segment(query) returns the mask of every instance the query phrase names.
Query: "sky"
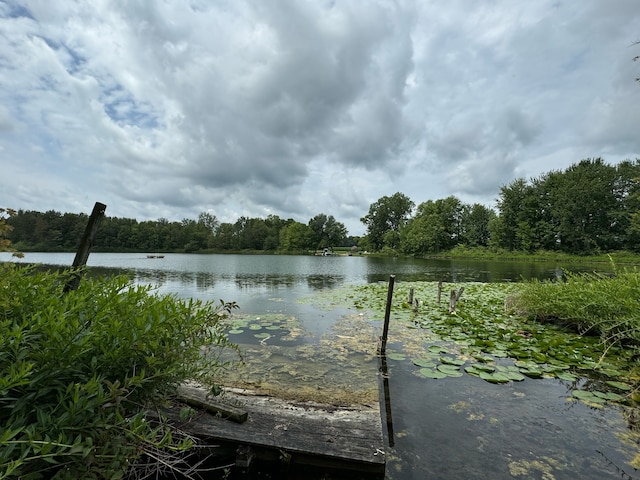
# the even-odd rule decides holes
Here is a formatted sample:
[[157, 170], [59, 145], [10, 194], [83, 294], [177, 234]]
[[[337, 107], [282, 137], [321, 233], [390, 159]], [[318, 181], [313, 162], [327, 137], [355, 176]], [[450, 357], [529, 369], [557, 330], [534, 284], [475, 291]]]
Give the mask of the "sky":
[[609, 164], [640, 158], [640, 65], [640, 44], [640, 6], [637, 0], [483, 0], [81, 0], [0, 1], [0, 207], [29, 210], [90, 213], [96, 201], [107, 204], [106, 216], [154, 220], [196, 219], [201, 212], [213, 213], [220, 222], [272, 215], [305, 223], [318, 214], [333, 215], [353, 236], [367, 233], [361, 219], [376, 200], [400, 192], [417, 204], [454, 195], [463, 202], [494, 207], [501, 187], [518, 178], [532, 179], [552, 170], [562, 170], [586, 158], [602, 157]]

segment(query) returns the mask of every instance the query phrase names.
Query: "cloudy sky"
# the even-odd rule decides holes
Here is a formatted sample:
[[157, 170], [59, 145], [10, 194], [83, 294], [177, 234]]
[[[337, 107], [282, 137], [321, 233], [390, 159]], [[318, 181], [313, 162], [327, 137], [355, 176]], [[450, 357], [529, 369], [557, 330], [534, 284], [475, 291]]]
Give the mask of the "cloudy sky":
[[224, 222], [235, 222], [240, 216], [263, 217], [273, 214], [305, 223], [320, 212], [333, 216], [357, 236], [366, 230], [359, 220], [381, 196], [402, 192], [416, 203], [455, 195], [464, 202], [494, 206], [500, 187], [519, 177], [530, 178], [596, 156], [612, 163], [640, 157], [640, 82], [640, 63], [632, 60], [640, 51], [640, 9], [637, 0], [482, 0], [81, 0], [0, 1], [0, 207], [89, 214], [96, 200], [107, 204], [107, 215], [145, 220], [195, 218], [207, 210]]

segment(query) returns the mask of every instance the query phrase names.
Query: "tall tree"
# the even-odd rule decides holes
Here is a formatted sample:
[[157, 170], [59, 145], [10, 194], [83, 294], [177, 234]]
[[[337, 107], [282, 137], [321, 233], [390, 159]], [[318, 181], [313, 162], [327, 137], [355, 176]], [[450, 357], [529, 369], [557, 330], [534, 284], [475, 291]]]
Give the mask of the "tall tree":
[[286, 252], [299, 252], [304, 251], [313, 247], [313, 230], [307, 225], [294, 221], [280, 230], [280, 249]]
[[[415, 205], [409, 198], [402, 193], [398, 192], [391, 196], [384, 196], [371, 205], [367, 214], [361, 218], [361, 222], [367, 227], [367, 235], [369, 242], [373, 249], [380, 250], [384, 246], [385, 235], [390, 231], [399, 233], [400, 229], [405, 225]], [[386, 238], [398, 238], [395, 234]]]
[[408, 222], [405, 228], [401, 229], [401, 247], [404, 252], [415, 255], [441, 252], [452, 248], [461, 241], [461, 222], [463, 210], [463, 204], [454, 195], [446, 198], [434, 201], [430, 200], [419, 204], [415, 217]]
[[463, 205], [461, 215], [460, 227], [462, 243], [471, 247], [484, 246], [488, 246], [490, 238], [489, 223], [496, 215], [494, 211], [478, 203], [471, 205]]
[[346, 238], [347, 234], [347, 230], [343, 223], [337, 222], [333, 216], [321, 213], [309, 220], [309, 227], [312, 232], [312, 238], [316, 249], [317, 248], [333, 247], [341, 244]]

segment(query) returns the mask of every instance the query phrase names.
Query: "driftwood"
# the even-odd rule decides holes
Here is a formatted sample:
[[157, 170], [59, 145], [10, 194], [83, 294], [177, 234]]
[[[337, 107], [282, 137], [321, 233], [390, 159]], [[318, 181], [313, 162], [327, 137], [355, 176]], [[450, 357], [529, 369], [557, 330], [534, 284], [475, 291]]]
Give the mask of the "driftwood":
[[187, 385], [181, 385], [178, 389], [178, 398], [190, 406], [201, 409], [225, 419], [238, 423], [244, 423], [248, 417], [248, 412], [245, 410], [220, 401], [207, 395], [205, 391], [201, 389]]

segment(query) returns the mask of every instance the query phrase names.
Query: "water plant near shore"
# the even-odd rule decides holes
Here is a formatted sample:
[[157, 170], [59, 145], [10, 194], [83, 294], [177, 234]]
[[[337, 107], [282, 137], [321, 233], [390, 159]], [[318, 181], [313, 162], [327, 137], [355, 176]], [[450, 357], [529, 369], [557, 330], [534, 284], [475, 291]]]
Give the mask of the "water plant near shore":
[[[387, 348], [389, 358], [410, 360], [416, 367], [415, 374], [425, 378], [438, 379], [461, 376], [466, 373], [497, 384], [523, 380], [527, 378], [557, 378], [567, 383], [570, 397], [596, 406], [607, 401], [627, 402], [638, 379], [637, 365], [633, 350], [626, 348], [619, 342], [605, 341], [613, 338], [587, 334], [596, 330], [577, 333], [563, 323], [540, 322], [515, 307], [530, 286], [526, 284], [504, 283], [459, 283], [443, 285], [443, 292], [464, 287], [464, 293], [454, 310], [450, 313], [448, 301], [438, 302], [438, 282], [397, 282], [393, 298], [390, 333]], [[353, 286], [321, 295], [312, 300], [332, 307], [340, 305], [371, 312], [371, 316], [377, 320], [382, 318], [386, 304], [386, 283]], [[420, 305], [417, 310], [407, 300], [411, 288]], [[594, 291], [591, 304], [599, 298]]]
[[183, 380], [192, 379], [212, 384], [223, 366], [215, 355], [202, 355], [203, 347], [231, 347], [222, 326], [222, 321], [236, 305], [231, 303], [218, 304], [179, 300], [175, 297], [155, 295], [150, 287], [132, 285], [122, 277], [83, 281], [78, 290], [62, 294], [70, 273], [38, 272], [35, 268], [1, 264], [0, 269], [0, 478], [122, 478], [134, 464], [146, 469], [145, 461], [168, 467], [174, 453], [187, 450], [192, 444], [192, 439], [181, 435], [164, 422], [146, 418], [146, 411], [162, 406]]

